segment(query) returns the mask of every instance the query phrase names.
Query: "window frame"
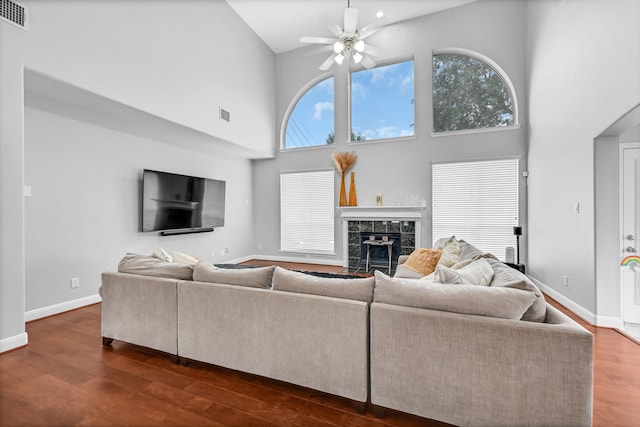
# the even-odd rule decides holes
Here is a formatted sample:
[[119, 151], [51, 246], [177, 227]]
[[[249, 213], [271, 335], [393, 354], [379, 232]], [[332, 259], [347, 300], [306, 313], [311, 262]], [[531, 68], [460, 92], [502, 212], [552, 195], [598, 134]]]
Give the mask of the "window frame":
[[519, 110], [519, 105], [516, 92], [515, 87], [505, 71], [492, 59], [487, 56], [475, 51], [463, 48], [448, 47], [450, 48], [440, 48], [432, 50], [430, 80], [431, 78], [431, 99], [433, 100], [433, 57], [437, 55], [444, 55], [448, 54], [455, 55], [467, 56], [482, 62], [494, 70], [503, 83], [511, 98], [513, 110], [513, 124], [508, 126], [488, 127], [450, 131], [435, 132], [433, 123], [435, 114], [433, 102], [431, 106], [431, 137], [437, 137], [465, 134], [507, 131], [521, 128]]
[[[336, 252], [335, 246], [336, 244], [336, 234], [335, 225], [336, 213], [335, 208], [336, 200], [335, 169], [318, 169], [314, 170], [288, 171], [279, 173], [280, 223], [280, 246], [279, 251], [283, 253], [326, 255], [335, 256]], [[328, 209], [330, 205], [331, 217], [331, 238], [333, 245], [330, 250], [314, 249], [307, 249], [299, 250], [292, 248], [283, 248], [283, 202], [282, 193], [283, 195], [282, 182], [283, 176], [290, 175], [317, 174], [318, 173], [327, 173], [326, 179], [331, 181], [330, 187], [330, 194], [326, 196], [331, 200], [326, 200]]]
[[355, 72], [365, 71], [366, 69], [362, 67], [352, 70], [348, 70], [347, 87], [347, 145], [357, 145], [377, 143], [383, 143], [393, 141], [400, 141], [415, 140], [417, 136], [416, 103], [415, 64], [415, 56], [404, 57], [377, 63], [372, 69], [413, 61], [413, 114], [414, 120], [413, 127], [414, 131], [412, 135], [367, 140], [353, 141], [351, 140], [353, 119], [352, 113], [353, 111], [352, 94], [352, 74]]
[[335, 137], [335, 127], [336, 121], [335, 117], [336, 93], [336, 77], [334, 73], [330, 72], [331, 73], [324, 73], [307, 82], [296, 94], [291, 100], [284, 113], [280, 128], [279, 147], [279, 152], [286, 152], [302, 150], [311, 150], [332, 147], [336, 144], [326, 144], [303, 147], [296, 147], [286, 148], [286, 135], [288, 124], [292, 114], [301, 98], [305, 96], [312, 88], [326, 80], [331, 78], [334, 80], [333, 85], [334, 92], [333, 97], [334, 108], [333, 112], [334, 116], [334, 127], [333, 131]]

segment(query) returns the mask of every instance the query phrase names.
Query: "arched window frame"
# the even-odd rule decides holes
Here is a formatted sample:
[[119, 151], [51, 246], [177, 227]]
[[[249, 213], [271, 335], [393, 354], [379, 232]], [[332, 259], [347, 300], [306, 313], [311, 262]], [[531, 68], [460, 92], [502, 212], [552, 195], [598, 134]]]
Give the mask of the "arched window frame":
[[[281, 125], [279, 146], [281, 151], [303, 150], [324, 148], [334, 146], [331, 144], [326, 144], [304, 147], [286, 148], [286, 133], [290, 117], [301, 98], [310, 90], [317, 85], [330, 78], [334, 78], [334, 115], [335, 113], [335, 77], [333, 73], [324, 73], [311, 80], [298, 91], [289, 104], [284, 114]], [[334, 135], [335, 133], [335, 117], [334, 119]]]
[[[495, 71], [504, 84], [512, 100], [513, 112], [513, 124], [508, 126], [479, 128], [451, 131], [435, 132], [432, 125], [431, 133], [433, 137], [467, 133], [491, 132], [514, 129], [520, 128], [519, 109], [519, 105], [515, 88], [511, 80], [503, 69], [495, 61], [483, 54], [468, 49], [460, 48], [439, 48], [432, 51], [432, 56], [444, 54], [449, 54], [465, 56], [473, 58], [484, 63]], [[432, 106], [432, 114], [433, 112], [433, 104]]]

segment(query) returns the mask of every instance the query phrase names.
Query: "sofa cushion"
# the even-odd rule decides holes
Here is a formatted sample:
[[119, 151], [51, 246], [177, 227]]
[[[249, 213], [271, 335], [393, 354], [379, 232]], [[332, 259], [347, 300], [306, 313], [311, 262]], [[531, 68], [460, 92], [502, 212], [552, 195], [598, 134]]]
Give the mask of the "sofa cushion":
[[447, 284], [431, 283], [423, 279], [408, 279], [392, 278], [376, 270], [375, 275], [376, 283], [374, 295], [374, 302], [474, 315], [519, 320], [536, 299], [536, 295], [532, 292], [504, 287], [479, 286], [462, 284], [454, 286]]
[[270, 288], [272, 285], [273, 273], [276, 266], [271, 266], [241, 269], [230, 269], [217, 267], [205, 260], [201, 260], [194, 266], [193, 279], [196, 281], [226, 284], [249, 287], [260, 288]]
[[489, 286], [493, 277], [494, 272], [492, 267], [485, 258], [480, 258], [476, 260], [464, 265], [460, 268], [455, 268], [455, 265], [450, 268], [443, 265], [438, 265], [434, 273], [433, 282], [448, 284], [463, 284]]
[[189, 265], [171, 262], [162, 260], [153, 256], [141, 255], [133, 253], [127, 253], [118, 264], [118, 272], [125, 273], [168, 278], [184, 280], [192, 280], [193, 272], [193, 266]]
[[433, 272], [442, 254], [442, 250], [438, 249], [416, 248], [411, 254], [403, 265], [408, 268], [422, 275], [427, 275]]
[[544, 322], [546, 315], [546, 304], [544, 296], [537, 286], [524, 274], [517, 270], [495, 259], [487, 258], [487, 260], [493, 269], [494, 273], [490, 286], [496, 288], [511, 288], [529, 291], [536, 296], [535, 301], [523, 316], [522, 320], [538, 322]]
[[347, 278], [335, 278], [319, 277], [299, 272], [289, 270], [276, 266], [273, 281], [273, 289], [278, 291], [293, 292], [308, 294], [363, 301], [370, 303], [373, 298], [373, 290], [375, 281], [374, 277], [346, 279]]

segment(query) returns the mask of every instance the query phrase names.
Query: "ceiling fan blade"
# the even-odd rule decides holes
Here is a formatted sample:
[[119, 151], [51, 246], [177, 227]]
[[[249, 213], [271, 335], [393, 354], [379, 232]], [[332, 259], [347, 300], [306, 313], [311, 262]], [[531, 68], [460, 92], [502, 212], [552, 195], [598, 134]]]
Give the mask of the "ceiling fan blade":
[[306, 36], [304, 36], [300, 38], [300, 42], [302, 43], [317, 44], [331, 44], [335, 43], [336, 40], [334, 38], [320, 37]]
[[344, 32], [350, 34], [354, 34], [357, 28], [358, 14], [358, 9], [350, 7], [346, 7], [344, 10]]
[[362, 66], [366, 69], [370, 69], [375, 67], [376, 65], [375, 61], [368, 55], [363, 55], [363, 59], [361, 61]]
[[383, 17], [378, 18], [362, 28], [359, 32], [362, 40], [363, 39], [371, 35], [377, 31], [383, 26], [388, 24], [389, 20], [386, 16], [381, 16]]
[[335, 24], [328, 24], [327, 26], [331, 32], [333, 34], [337, 37], [338, 36], [342, 33], [342, 29], [339, 25], [334, 23]]
[[334, 61], [334, 54], [332, 53], [319, 67], [319, 69], [323, 71], [327, 71], [333, 65]]
[[321, 53], [327, 52], [333, 50], [333, 46], [331, 45], [321, 45], [323, 46], [319, 46], [316, 48], [310, 49], [302, 53], [303, 56], [312, 56]]
[[376, 47], [369, 44], [365, 44], [365, 46], [363, 50], [363, 54], [364, 53], [378, 57], [383, 57], [387, 56], [387, 52], [382, 49]]

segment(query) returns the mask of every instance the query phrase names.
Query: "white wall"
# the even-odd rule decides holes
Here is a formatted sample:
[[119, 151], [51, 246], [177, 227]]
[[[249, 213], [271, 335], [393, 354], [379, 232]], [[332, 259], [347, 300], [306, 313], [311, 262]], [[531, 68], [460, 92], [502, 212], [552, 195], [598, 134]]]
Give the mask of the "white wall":
[[[527, 3], [527, 61], [529, 65], [529, 166], [531, 173], [529, 180], [529, 271], [536, 278], [593, 314], [609, 316], [616, 314], [614, 307], [597, 307], [595, 273], [594, 139], [640, 102], [640, 27], [637, 20], [640, 15], [640, 2], [633, 0], [604, 1], [600, 0], [565, 0], [560, 1], [531, 1]], [[613, 292], [619, 283], [602, 283], [597, 286], [610, 286]], [[563, 287], [563, 275], [568, 276], [569, 286]], [[575, 203], [580, 203], [580, 213], [575, 212]]]
[[[94, 269], [112, 264], [125, 251], [159, 245], [159, 241], [138, 235], [130, 227], [124, 211], [133, 207], [130, 180], [136, 178], [134, 169], [153, 166], [152, 162], [143, 162], [142, 147], [151, 148], [149, 158], [157, 158], [157, 167], [226, 179], [230, 190], [238, 189], [238, 199], [227, 207], [230, 217], [239, 209], [238, 219], [244, 219], [251, 172], [243, 158], [260, 158], [272, 155], [275, 137], [274, 88], [274, 55], [223, 0], [167, 2], [136, 1], [118, 2], [99, 0], [83, 2], [62, 0], [54, 2], [23, 0], [28, 9], [29, 32], [0, 21], [0, 121], [1, 125], [0, 192], [0, 351], [26, 343], [24, 324], [25, 300], [25, 249], [28, 254], [28, 310], [77, 296], [68, 290], [58, 293], [70, 277], [83, 276], [77, 295], [96, 291]], [[39, 128], [41, 124], [63, 144], [78, 145], [84, 136], [104, 143], [115, 140], [120, 149], [134, 150], [132, 159], [124, 160], [113, 152], [102, 151], [111, 168], [102, 171], [100, 188], [108, 192], [105, 197], [110, 203], [128, 191], [128, 201], [121, 207], [123, 215], [115, 226], [126, 226], [100, 252], [106, 264], [91, 263], [90, 269], [78, 271], [67, 260], [59, 266], [53, 256], [42, 255], [40, 247], [49, 247], [57, 255], [56, 249], [82, 250], [83, 260], [95, 249], [93, 239], [73, 240], [55, 230], [46, 230], [41, 217], [33, 218], [34, 209], [25, 211], [23, 195], [24, 165], [32, 168], [51, 139]], [[111, 116], [111, 126], [130, 113], [142, 112], [151, 116], [147, 123], [126, 123], [125, 131], [163, 122], [162, 129], [184, 128], [184, 139], [167, 146], [164, 134], [147, 141], [131, 135], [115, 135], [97, 127], [71, 123], [68, 119], [36, 111], [24, 112], [24, 67], [34, 72], [110, 101], [122, 111]], [[207, 236], [193, 236], [186, 245], [179, 237], [163, 240], [168, 246], [187, 247], [202, 254], [216, 246], [219, 239], [232, 249], [231, 238], [217, 231]], [[27, 209], [44, 202], [50, 191], [58, 192], [53, 182], [41, 182], [48, 171], [55, 182], [56, 164], [44, 170], [30, 170], [34, 194], [27, 202]], [[95, 157], [78, 157], [61, 151], [50, 159], [70, 167], [74, 161], [81, 171], [99, 164]], [[219, 106], [231, 112], [231, 124], [217, 119]], [[184, 146], [199, 147], [209, 143], [206, 156], [199, 152], [188, 153]], [[245, 237], [247, 224], [240, 228], [230, 224], [229, 232]], [[79, 179], [78, 174], [59, 172], [61, 181]], [[45, 274], [37, 269], [55, 271], [52, 281], [44, 280]], [[84, 219], [94, 215], [90, 208], [68, 208], [82, 210]], [[225, 164], [225, 173], [210, 169]], [[249, 255], [240, 246], [235, 256]], [[171, 158], [180, 164], [170, 168]], [[210, 155], [218, 149], [224, 156]], [[91, 100], [86, 107], [94, 108]]]
[[[169, 254], [175, 249], [216, 263], [250, 254], [252, 235], [251, 206], [246, 203], [252, 197], [250, 160], [228, 156], [218, 156], [131, 135], [27, 106], [25, 118], [25, 183], [32, 188], [32, 196], [25, 198], [26, 312], [97, 294], [102, 271], [115, 271], [120, 258], [127, 252], [146, 253], [162, 246]], [[161, 237], [157, 232], [139, 233], [140, 178], [144, 168], [226, 180], [226, 226], [217, 228], [214, 232]], [[80, 278], [81, 287], [72, 289], [69, 282], [72, 277]], [[229, 254], [221, 257], [220, 250], [228, 248]]]
[[[401, 141], [371, 142], [347, 145], [347, 92], [342, 89], [335, 91], [335, 144], [331, 146], [278, 152], [274, 159], [254, 161], [254, 184], [256, 253], [268, 256], [284, 255], [279, 253], [279, 173], [284, 172], [323, 169], [334, 169], [330, 155], [335, 151], [356, 151], [358, 158], [354, 168], [359, 205], [374, 206], [376, 193], [382, 193], [384, 205], [400, 204], [414, 196], [419, 200], [426, 200], [427, 206], [422, 242], [431, 242], [431, 163], [445, 161], [489, 159], [499, 157], [520, 157], [522, 170], [526, 170], [526, 109], [524, 3], [507, 1], [482, 1], [389, 27], [370, 37], [371, 44], [393, 53], [395, 59], [415, 58], [415, 137]], [[432, 53], [434, 49], [454, 47], [468, 49], [490, 57], [504, 70], [513, 82], [519, 102], [522, 127], [508, 130], [432, 137], [432, 97], [431, 93]], [[277, 56], [277, 117], [279, 130], [289, 105], [307, 84], [321, 75], [317, 67], [324, 59], [324, 55], [306, 56], [304, 48]], [[339, 219], [336, 223], [336, 256], [328, 259], [336, 262], [342, 260], [342, 225]], [[521, 177], [521, 222], [526, 225], [526, 180]], [[333, 68], [336, 88], [344, 88], [347, 75], [344, 68]], [[526, 227], [522, 242], [526, 244]], [[336, 196], [338, 193], [338, 179], [336, 179]], [[521, 258], [526, 261], [526, 251]]]

